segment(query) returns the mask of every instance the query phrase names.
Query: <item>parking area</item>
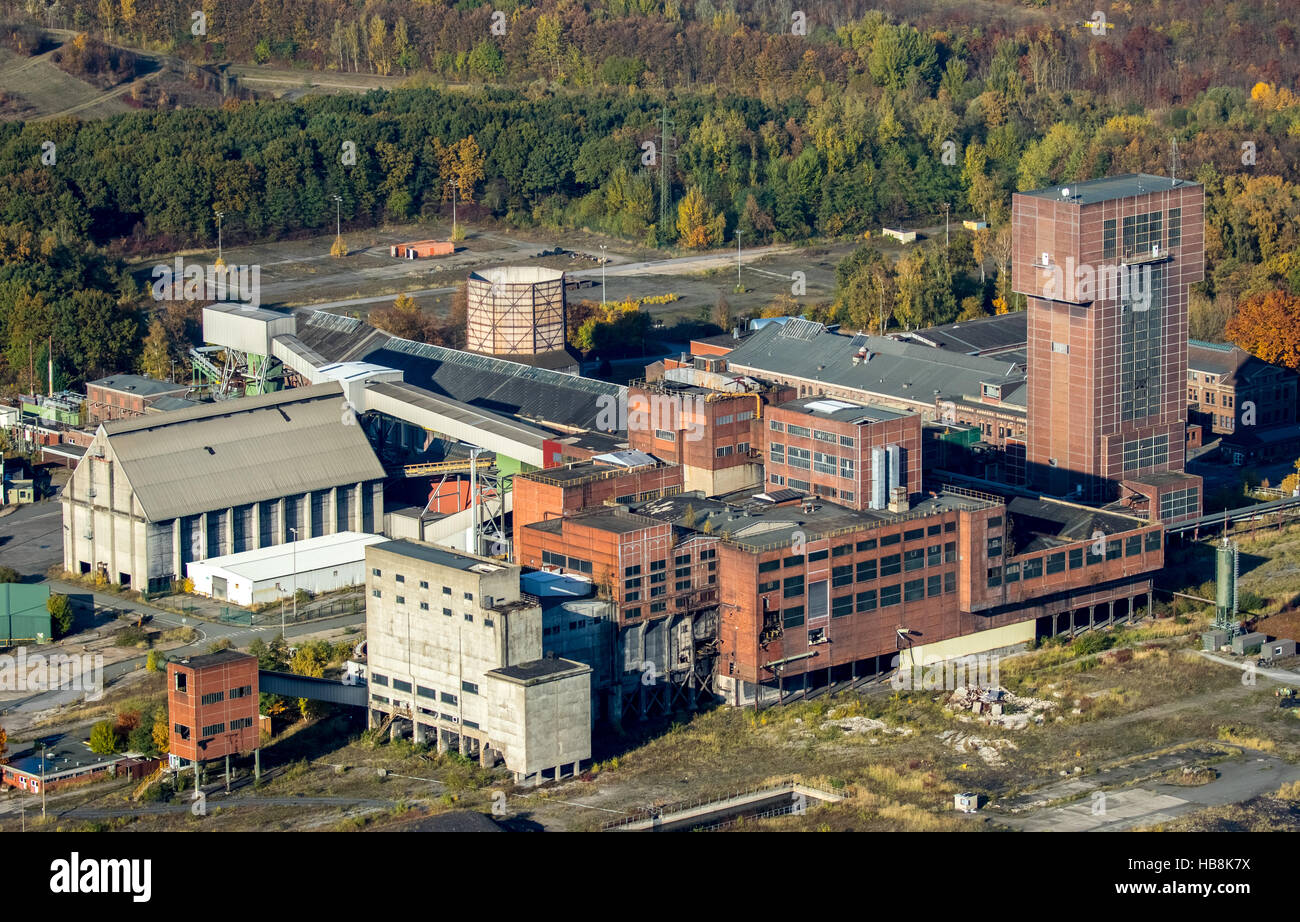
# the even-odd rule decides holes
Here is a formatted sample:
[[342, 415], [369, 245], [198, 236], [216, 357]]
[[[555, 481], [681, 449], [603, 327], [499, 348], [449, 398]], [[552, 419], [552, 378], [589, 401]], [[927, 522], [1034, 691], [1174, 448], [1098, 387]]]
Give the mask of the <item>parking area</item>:
[[0, 565], [12, 567], [30, 581], [32, 577], [43, 578], [50, 567], [62, 563], [62, 508], [56, 496], [37, 503], [16, 507], [14, 511], [0, 518]]

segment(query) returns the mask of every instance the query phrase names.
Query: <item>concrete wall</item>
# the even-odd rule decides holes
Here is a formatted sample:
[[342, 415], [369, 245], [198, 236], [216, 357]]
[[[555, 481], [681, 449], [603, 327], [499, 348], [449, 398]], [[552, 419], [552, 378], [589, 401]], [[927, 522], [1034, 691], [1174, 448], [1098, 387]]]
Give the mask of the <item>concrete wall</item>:
[[494, 742], [498, 744], [509, 769], [524, 777], [548, 769], [557, 769], [566, 774], [572, 765], [591, 758], [591, 673], [587, 670], [577, 674], [567, 674], [523, 684], [492, 675], [487, 684], [489, 704], [493, 716]]
[[[404, 707], [415, 713], [417, 722], [449, 728], [464, 726], [474, 736], [479, 729], [490, 738], [487, 707], [482, 692], [486, 671], [541, 657], [541, 606], [519, 605], [519, 567], [495, 563], [500, 569], [486, 574], [442, 565], [368, 546], [366, 562], [368, 659], [373, 708], [386, 711]], [[419, 694], [418, 685], [437, 692], [437, 701]], [[485, 609], [482, 602], [490, 595], [499, 608]], [[411, 683], [410, 692], [394, 686], [394, 680]], [[376, 695], [390, 699], [391, 707], [373, 700]], [[447, 717], [418, 713], [421, 707]], [[478, 687], [478, 693], [464, 689], [464, 682]]]

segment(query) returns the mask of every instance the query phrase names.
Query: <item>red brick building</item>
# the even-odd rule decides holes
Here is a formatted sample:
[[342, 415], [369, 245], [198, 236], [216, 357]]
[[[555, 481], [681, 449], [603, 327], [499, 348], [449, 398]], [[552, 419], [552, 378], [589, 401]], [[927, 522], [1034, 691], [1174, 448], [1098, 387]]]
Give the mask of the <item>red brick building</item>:
[[717, 495], [762, 486], [763, 480], [764, 406], [785, 401], [794, 396], [792, 387], [764, 385], [755, 380], [692, 368], [665, 372], [666, 377], [654, 382], [633, 382], [628, 389], [628, 437], [631, 447], [683, 467], [683, 490], [701, 490], [707, 495]]
[[[1189, 285], [1204, 279], [1203, 187], [1198, 183], [1135, 173], [1013, 195], [1013, 275], [1015, 290], [1028, 298], [1028, 410], [1027, 463], [1030, 482], [1053, 495], [1074, 497], [1089, 503], [1115, 500], [1121, 480], [1140, 480], [1150, 474], [1183, 473], [1185, 447]], [[1200, 478], [1183, 474], [1183, 485], [1162, 495], [1160, 515], [1172, 521], [1200, 514]]]
[[620, 624], [681, 614], [716, 605], [718, 597], [718, 536], [676, 527], [672, 523], [615, 506], [523, 526], [518, 561], [525, 566], [555, 570], [590, 577], [602, 596], [614, 600]]
[[170, 733], [169, 753], [186, 761], [201, 761], [228, 755], [251, 752], [259, 747], [259, 673], [257, 657], [233, 650], [224, 651], [173, 661], [168, 664], [168, 698]]
[[[769, 408], [766, 432], [767, 490], [787, 488], [822, 497], [853, 509], [886, 508], [894, 498], [893, 490], [901, 488], [905, 497], [920, 491], [922, 422], [919, 414], [905, 414], [836, 398], [802, 398]], [[896, 467], [896, 482], [890, 479], [891, 470]]]
[[87, 417], [92, 426], [103, 421], [143, 416], [147, 409], [163, 397], [183, 397], [188, 390], [188, 386], [132, 374], [118, 374], [87, 383]]
[[607, 501], [636, 502], [671, 494], [682, 491], [682, 467], [663, 463], [653, 458], [617, 453], [613, 457], [627, 459], [624, 464], [595, 460], [516, 475], [513, 481], [513, 538], [517, 562], [525, 562], [519, 554], [522, 547], [521, 530], [526, 524], [543, 522], [603, 505]]

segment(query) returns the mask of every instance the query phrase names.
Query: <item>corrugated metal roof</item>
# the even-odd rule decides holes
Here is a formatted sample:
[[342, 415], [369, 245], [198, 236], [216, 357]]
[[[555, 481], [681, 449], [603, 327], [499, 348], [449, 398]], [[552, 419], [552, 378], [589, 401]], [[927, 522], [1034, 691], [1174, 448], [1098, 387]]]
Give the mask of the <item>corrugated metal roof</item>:
[[289, 495], [384, 478], [384, 472], [360, 425], [344, 425], [342, 389], [338, 383], [326, 384], [211, 404], [180, 411], [102, 424], [107, 440], [149, 520], [158, 521]]
[[359, 320], [321, 312], [300, 316], [298, 339], [330, 362], [364, 360], [404, 371], [405, 382], [497, 414], [596, 430], [606, 404], [626, 399], [626, 387], [522, 364], [503, 359], [387, 336]]
[[[1024, 380], [1016, 365], [988, 357], [971, 356], [876, 336], [847, 336], [823, 330], [808, 340], [781, 335], [787, 327], [769, 325], [727, 355], [729, 368], [761, 376], [765, 373], [780, 374], [857, 390], [865, 394], [932, 406], [936, 397], [979, 396], [984, 381], [1010, 382]], [[871, 359], [855, 365], [852, 358], [864, 344], [871, 354]], [[1007, 403], [1024, 402], [1023, 387]]]
[[[370, 382], [365, 391], [365, 408], [393, 415], [434, 431], [441, 432], [479, 444], [476, 440], [462, 433], [448, 431], [456, 427], [440, 425], [439, 420], [452, 421], [475, 432], [491, 434], [509, 442], [505, 445], [484, 438], [482, 447], [504, 452], [522, 460], [530, 460], [519, 456], [524, 453], [512, 447], [516, 445], [538, 450], [552, 434], [499, 414], [491, 413], [465, 403], [446, 398], [409, 384], [390, 382]], [[401, 408], [409, 407], [422, 413], [406, 413]]]

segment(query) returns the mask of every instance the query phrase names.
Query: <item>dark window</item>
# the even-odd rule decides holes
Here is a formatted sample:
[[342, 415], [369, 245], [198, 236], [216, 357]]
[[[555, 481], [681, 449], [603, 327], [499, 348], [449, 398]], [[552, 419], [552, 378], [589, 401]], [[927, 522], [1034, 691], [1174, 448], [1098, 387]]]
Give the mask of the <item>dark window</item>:
[[398, 679], [394, 679], [392, 683], [392, 688], [396, 691], [409, 692], [412, 690], [412, 686], [410, 682]]
[[857, 552], [866, 551], [877, 549], [877, 540], [873, 538], [857, 542], [856, 547]]
[[1006, 564], [1005, 573], [1005, 580], [1008, 584], [1020, 581], [1021, 572], [1021, 568], [1019, 563]]
[[796, 576], [784, 580], [783, 591], [784, 598], [791, 598], [803, 595], [804, 591], [804, 576]]
[[1122, 541], [1119, 539], [1114, 539], [1107, 542], [1105, 559], [1110, 560], [1117, 559], [1122, 556]]
[[828, 550], [822, 550], [808, 554], [807, 558], [808, 562], [814, 562], [828, 559]]
[[832, 617], [840, 617], [848, 615], [853, 612], [853, 596], [850, 594], [833, 598], [831, 611]]
[[950, 533], [956, 531], [956, 523], [951, 521], [944, 524], [944, 533]]
[[894, 554], [885, 556], [880, 559], [880, 573], [881, 577], [895, 575], [901, 572], [901, 558], [899, 554]]
[[1103, 555], [1098, 553], [1094, 543], [1089, 543], [1086, 548], [1085, 556], [1087, 565], [1093, 565], [1103, 561]]
[[911, 541], [919, 539], [925, 536], [925, 529], [923, 528], [906, 530], [903, 536], [903, 541]]
[[845, 544], [843, 545], [839, 545], [832, 548], [832, 556], [835, 557], [843, 556], [853, 552], [853, 544]]
[[641, 565], [635, 565], [633, 566], [629, 566], [625, 568], [625, 577], [637, 576], [641, 574]]
[[925, 551], [922, 547], [905, 551], [903, 556], [904, 560], [904, 569], [910, 572], [925, 566]]
[[1001, 527], [1003, 523], [1003, 520], [1001, 516], [996, 516], [988, 519], [987, 523], [987, 527], [991, 529]]
[[463, 691], [469, 694], [477, 695], [479, 692], [478, 684], [462, 680], [461, 685]]
[[651, 571], [661, 571], [666, 569], [666, 559], [651, 561], [650, 567]]
[[1161, 550], [1163, 543], [1163, 533], [1158, 530], [1147, 533], [1145, 541], [1145, 550], [1152, 551]]
[[951, 563], [956, 562], [956, 542], [946, 542], [943, 547], [944, 559], [944, 563]]
[[1065, 552], [1058, 552], [1048, 556], [1046, 560], [1046, 571], [1049, 575], [1065, 571]]
[[906, 582], [904, 586], [904, 597], [905, 601], [916, 601], [924, 598], [925, 594], [925, 583], [924, 579], [914, 579]]
[[1083, 566], [1083, 548], [1073, 548], [1069, 550], [1069, 569], [1077, 569]]
[[927, 548], [927, 566], [938, 566], [942, 564], [942, 546], [937, 544]]
[[1022, 575], [1025, 580], [1041, 577], [1043, 572], [1043, 558], [1039, 557], [1027, 560], [1023, 562]]
[[939, 524], [936, 524], [928, 526], [927, 531], [927, 536], [934, 536], [940, 534], [942, 526]]
[[796, 627], [804, 623], [804, 610], [803, 606], [798, 606], [786, 609], [782, 612], [783, 624], [784, 628], [789, 628]]
[[956, 574], [953, 572], [948, 572], [943, 574], [944, 584], [944, 593], [956, 592]]
[[848, 585], [854, 581], [853, 572], [853, 567], [851, 564], [832, 568], [832, 587], [838, 587]]
[[383, 686], [388, 686], [388, 678], [384, 675], [372, 672], [370, 678], [372, 683]]
[[453, 705], [457, 705], [457, 697], [453, 694], [442, 692], [439, 697], [440, 702]]
[[758, 593], [764, 593], [773, 591], [780, 588], [780, 581], [778, 580], [768, 582], [760, 583], [758, 587]]
[[780, 568], [780, 560], [771, 560], [770, 561], [760, 562], [758, 565], [758, 572], [760, 573], [769, 572]]
[[857, 581], [862, 581], [873, 580], [877, 578], [877, 560], [873, 560], [861, 561], [857, 563], [857, 570], [856, 577]]
[[876, 609], [877, 605], [877, 595], [876, 590], [868, 590], [857, 593], [856, 598], [856, 611], [861, 612], [872, 611]]
[[208, 705], [216, 703], [224, 700], [224, 692], [220, 691], [211, 693], [201, 696], [201, 704]]
[[942, 574], [936, 574], [927, 578], [927, 596], [936, 596], [942, 594]]
[[898, 604], [901, 600], [901, 587], [897, 584], [893, 584], [881, 588], [879, 598], [881, 607], [886, 607]]
[[895, 534], [887, 535], [880, 538], [879, 543], [881, 547], [889, 546], [900, 543], [902, 537], [896, 533]]
[[987, 585], [990, 587], [1000, 586], [1002, 582], [1002, 569], [1000, 566], [988, 568], [987, 573]]
[[990, 537], [987, 543], [987, 553], [989, 557], [997, 557], [1002, 555], [1002, 537]]
[[417, 685], [416, 688], [416, 694], [421, 697], [427, 698], [433, 700], [437, 700], [437, 694], [435, 690], [423, 686]]
[[789, 567], [804, 564], [804, 558], [801, 554], [784, 558], [782, 562], [782, 567]]

